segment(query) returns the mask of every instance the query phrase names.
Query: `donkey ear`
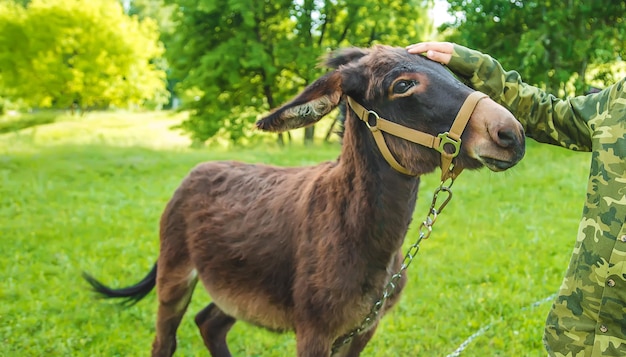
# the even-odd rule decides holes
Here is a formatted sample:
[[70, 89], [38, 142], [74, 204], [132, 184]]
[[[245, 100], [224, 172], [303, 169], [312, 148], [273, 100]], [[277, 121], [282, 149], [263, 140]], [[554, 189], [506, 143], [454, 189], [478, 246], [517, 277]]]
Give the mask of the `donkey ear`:
[[334, 68], [338, 68], [342, 65], [345, 65], [357, 61], [361, 58], [366, 56], [369, 54], [369, 50], [364, 49], [356, 47], [350, 47], [348, 48], [343, 48], [330, 53], [325, 59], [324, 64], [327, 67]]
[[339, 104], [342, 95], [341, 84], [341, 73], [337, 71], [332, 71], [317, 80], [307, 87], [297, 96], [294, 99], [280, 107], [267, 116], [259, 120], [256, 124], [257, 128], [267, 131], [278, 132], [307, 126], [315, 123], [327, 114]]

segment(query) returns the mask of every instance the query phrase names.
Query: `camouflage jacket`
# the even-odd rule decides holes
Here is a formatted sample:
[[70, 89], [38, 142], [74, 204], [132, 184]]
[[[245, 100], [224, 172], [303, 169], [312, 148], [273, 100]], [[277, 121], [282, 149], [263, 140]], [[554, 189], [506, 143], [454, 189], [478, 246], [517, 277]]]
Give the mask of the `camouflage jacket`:
[[489, 56], [456, 44], [449, 68], [476, 89], [482, 91], [509, 109], [523, 125], [528, 136], [540, 142], [556, 145], [575, 150], [592, 152], [590, 173], [582, 219], [570, 263], [556, 299], [548, 315], [544, 335], [544, 343], [550, 356], [626, 356], [626, 122], [626, 77], [599, 93], [561, 100], [537, 88], [524, 83], [516, 71], [504, 71], [500, 64]]

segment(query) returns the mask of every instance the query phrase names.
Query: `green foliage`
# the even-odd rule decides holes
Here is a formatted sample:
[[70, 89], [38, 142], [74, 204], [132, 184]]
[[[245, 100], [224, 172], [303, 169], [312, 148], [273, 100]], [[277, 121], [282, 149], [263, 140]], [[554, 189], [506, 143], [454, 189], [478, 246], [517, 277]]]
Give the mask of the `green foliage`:
[[55, 122], [59, 116], [63, 116], [63, 113], [59, 113], [54, 111], [46, 111], [44, 112], [40, 112], [24, 114], [17, 116], [6, 116], [4, 117], [0, 116], [0, 134], [11, 132], [15, 132], [26, 128]]
[[415, 0], [409, 1], [389, 0], [297, 1], [289, 0], [271, 1], [237, 0], [165, 0], [166, 4], [177, 5], [179, 10], [175, 15], [177, 28], [168, 45], [168, 58], [173, 70], [173, 77], [180, 79], [179, 94], [190, 90], [196, 94], [185, 104], [193, 113], [183, 126], [200, 143], [219, 133], [225, 133], [235, 143], [251, 136], [251, 124], [257, 117], [287, 100], [323, 72], [316, 66], [320, 56], [340, 46], [367, 46], [377, 43], [405, 45], [408, 38], [415, 39], [431, 32], [431, 26], [425, 13], [432, 0]]
[[[588, 82], [595, 78], [588, 78], [588, 68], [595, 65], [620, 61], [625, 55], [624, 50], [626, 43], [626, 20], [623, 15], [626, 11], [626, 2], [609, 0], [587, 1], [525, 1], [487, 0], [477, 1], [449, 0], [451, 12], [462, 12], [463, 16], [458, 17], [456, 23], [444, 27], [450, 27], [457, 31], [447, 39], [489, 53], [502, 62], [506, 69], [517, 69], [527, 82], [545, 87], [548, 91], [558, 95], [582, 94], [588, 87]], [[606, 72], [594, 73], [595, 77], [607, 76]], [[574, 91], [566, 85], [572, 81]]]
[[24, 8], [11, 1], [0, 1], [0, 96], [7, 98], [15, 94], [16, 90], [12, 86], [14, 74], [10, 73], [7, 69], [12, 68], [25, 61], [23, 50], [24, 44], [27, 40], [24, 30], [26, 15]]
[[135, 105], [141, 105], [149, 100], [158, 104], [166, 100], [164, 86], [165, 73], [155, 63], [164, 50], [158, 41], [158, 33], [155, 23], [150, 20], [141, 21], [124, 15], [120, 4], [107, 0], [32, 0], [26, 9], [11, 2], [0, 2], [0, 86], [7, 97], [21, 99], [30, 106], [64, 108], [72, 106], [83, 108]]
[[[230, 159], [286, 165], [307, 165], [335, 158], [340, 148], [336, 145], [310, 147], [294, 146], [287, 150], [264, 147], [230, 150], [188, 150], [189, 139], [167, 129], [183, 119], [160, 113], [132, 114], [92, 113], [85, 120], [63, 121], [0, 135], [0, 215], [3, 219], [0, 291], [0, 356], [147, 356], [154, 334], [156, 299], [154, 292], [133, 308], [124, 309], [95, 298], [79, 275], [85, 269], [109, 284], [118, 287], [134, 283], [148, 271], [158, 252], [158, 218], [165, 204], [186, 173], [201, 160]], [[446, 356], [480, 328], [490, 324], [490, 328], [469, 344], [461, 356], [546, 356], [540, 339], [550, 302], [532, 305], [557, 291], [573, 247], [585, 192], [589, 155], [529, 141], [525, 160], [504, 174], [485, 171], [465, 171], [453, 186], [454, 197], [438, 218], [430, 238], [424, 242], [409, 269], [409, 282], [397, 307], [384, 318], [363, 356]], [[279, 357], [296, 355], [293, 334], [274, 334], [239, 321], [227, 337], [235, 356]], [[199, 284], [178, 333], [178, 356], [207, 356], [206, 351], [192, 317], [211, 300]], [[417, 225], [425, 216], [440, 175], [436, 172], [424, 177], [407, 245], [415, 240]]]

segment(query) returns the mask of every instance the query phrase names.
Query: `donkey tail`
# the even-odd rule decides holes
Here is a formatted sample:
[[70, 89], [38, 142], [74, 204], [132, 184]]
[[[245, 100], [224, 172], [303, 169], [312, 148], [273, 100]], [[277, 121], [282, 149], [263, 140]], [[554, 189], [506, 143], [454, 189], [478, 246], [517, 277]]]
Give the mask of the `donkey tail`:
[[145, 297], [156, 285], [157, 268], [157, 264], [155, 264], [151, 270], [141, 281], [134, 285], [128, 287], [117, 289], [113, 289], [105, 285], [87, 273], [83, 272], [82, 276], [91, 286], [93, 290], [103, 298], [120, 298], [124, 299], [121, 303], [127, 306], [131, 306], [135, 304]]

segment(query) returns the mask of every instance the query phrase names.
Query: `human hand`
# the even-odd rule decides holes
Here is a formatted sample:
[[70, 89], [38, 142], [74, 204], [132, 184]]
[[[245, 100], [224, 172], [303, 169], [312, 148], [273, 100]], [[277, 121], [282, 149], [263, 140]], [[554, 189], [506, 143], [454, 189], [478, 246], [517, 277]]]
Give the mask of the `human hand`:
[[447, 65], [451, 59], [454, 47], [453, 43], [447, 42], [422, 42], [420, 43], [412, 44], [406, 47], [407, 51], [413, 54], [418, 54], [425, 53], [426, 57], [434, 61]]

